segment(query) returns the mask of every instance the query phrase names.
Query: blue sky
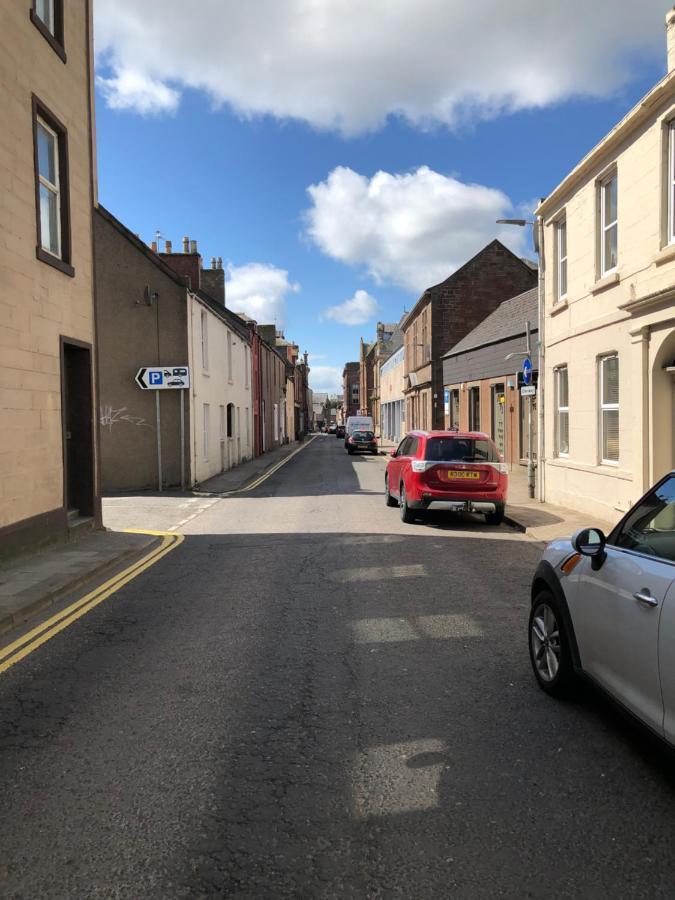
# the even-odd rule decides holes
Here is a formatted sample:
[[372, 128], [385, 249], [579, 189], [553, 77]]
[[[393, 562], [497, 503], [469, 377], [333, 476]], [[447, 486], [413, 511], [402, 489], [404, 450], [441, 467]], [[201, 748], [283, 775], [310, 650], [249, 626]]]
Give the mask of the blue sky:
[[[549, 190], [665, 72], [661, 4], [655, 4], [628, 25], [616, 54], [601, 61], [614, 73], [600, 88], [591, 49], [576, 60], [590, 83], [564, 85], [574, 33], [549, 68], [564, 74], [547, 82], [547, 54], [532, 66], [533, 89], [522, 78], [501, 97], [489, 72], [477, 78], [483, 94], [451, 87], [467, 74], [454, 68], [443, 74], [410, 71], [389, 96], [386, 85], [398, 77], [387, 56], [391, 38], [377, 59], [354, 57], [376, 87], [364, 100], [359, 84], [334, 84], [347, 76], [338, 62], [309, 60], [294, 83], [284, 61], [276, 79], [272, 60], [268, 80], [236, 57], [223, 64], [216, 45], [209, 75], [194, 71], [194, 55], [167, 72], [149, 60], [147, 70], [138, 70], [133, 41], [162, 39], [161, 22], [143, 19], [143, 3], [132, 37], [109, 18], [105, 0], [100, 0], [102, 22], [97, 22], [98, 57], [97, 126], [100, 201], [148, 243], [157, 229], [178, 248], [184, 233], [197, 240], [205, 261], [219, 255], [230, 264], [229, 305], [276, 321], [312, 357], [314, 389], [335, 388], [344, 361], [358, 358], [359, 337], [371, 338], [376, 320], [396, 321], [426, 286], [441, 279], [498, 233], [496, 215], [515, 215]], [[518, 252], [528, 252], [526, 234], [501, 232]], [[520, 49], [517, 22], [504, 24], [504, 40], [513, 34], [513, 54]], [[210, 7], [210, 15], [222, 16], [228, 3]], [[296, 68], [303, 69], [303, 49], [295, 47]], [[296, 0], [281, 0], [292, 18]], [[423, 47], [408, 47], [412, 60]], [[249, 22], [238, 23], [245, 37]], [[251, 91], [238, 88], [237, 76]], [[320, 83], [313, 94], [312, 74]], [[435, 8], [445, 17], [446, 3]], [[201, 14], [196, 2], [190, 16]], [[471, 20], [456, 25], [470, 29]], [[500, 63], [510, 73], [508, 58]]]

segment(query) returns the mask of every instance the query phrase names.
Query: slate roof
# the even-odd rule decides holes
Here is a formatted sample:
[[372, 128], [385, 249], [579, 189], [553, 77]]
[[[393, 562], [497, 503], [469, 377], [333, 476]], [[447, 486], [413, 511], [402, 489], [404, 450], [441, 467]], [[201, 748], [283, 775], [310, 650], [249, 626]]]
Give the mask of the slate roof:
[[525, 333], [525, 324], [529, 319], [531, 332], [536, 332], [538, 323], [538, 291], [536, 287], [505, 301], [444, 355], [445, 358], [473, 350], [483, 346], [496, 343]]

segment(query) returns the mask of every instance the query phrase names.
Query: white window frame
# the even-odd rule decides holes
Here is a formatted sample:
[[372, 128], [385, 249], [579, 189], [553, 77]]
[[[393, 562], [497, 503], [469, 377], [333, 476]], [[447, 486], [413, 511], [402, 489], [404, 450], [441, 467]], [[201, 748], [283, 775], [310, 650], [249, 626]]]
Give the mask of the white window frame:
[[668, 124], [668, 170], [666, 179], [668, 191], [668, 225], [667, 234], [668, 244], [675, 244], [675, 119]]
[[[567, 227], [566, 214], [555, 222], [556, 250], [556, 302], [562, 301], [566, 298], [568, 286], [567, 275], [568, 272], [567, 263], [568, 256], [567, 251]], [[565, 236], [565, 251], [563, 256], [562, 243], [562, 237], [563, 231]], [[564, 291], [562, 287], [564, 281]]]
[[[555, 378], [555, 447], [557, 456], [563, 458], [569, 458], [569, 369], [567, 365], [561, 365], [554, 368]], [[568, 447], [567, 451], [561, 450], [561, 418], [563, 415], [567, 417], [567, 443]], [[560, 380], [562, 372], [565, 372], [567, 383], [567, 406], [561, 405], [560, 398], [561, 394], [560, 387]]]
[[[598, 455], [602, 465], [618, 466], [620, 457], [620, 430], [618, 430], [618, 436], [619, 444], [618, 448], [617, 459], [606, 459], [604, 456], [604, 412], [616, 410], [619, 417], [619, 429], [620, 427], [620, 388], [619, 391], [619, 402], [615, 403], [604, 403], [603, 398], [604, 392], [605, 364], [608, 360], [618, 358], [618, 353], [608, 353], [598, 359], [599, 375], [598, 379], [599, 395], [599, 417], [598, 430], [599, 442]], [[620, 378], [620, 362], [619, 364], [619, 380]]]
[[[618, 264], [618, 172], [614, 170], [598, 182], [600, 193], [600, 273], [601, 277], [611, 274], [617, 270]], [[608, 223], [606, 220], [606, 205], [605, 200], [606, 192], [606, 188], [612, 181], [616, 181], [617, 207], [617, 218]], [[614, 228], [616, 229], [616, 251], [617, 261], [615, 265], [609, 268], [606, 266], [605, 249], [605, 239], [606, 233]]]
[[210, 405], [204, 402], [203, 407], [203, 461], [208, 463], [209, 457], [209, 443], [210, 421]]
[[249, 389], [249, 351], [248, 347], [244, 344], [244, 363], [245, 389]]
[[[53, 183], [39, 171], [39, 159], [38, 163], [38, 175], [40, 187], [44, 186], [48, 191], [56, 197], [57, 242], [58, 248], [56, 254], [50, 247], [45, 246], [42, 235], [45, 229], [45, 224], [42, 217], [42, 205], [39, 201], [40, 229], [40, 242], [42, 250], [59, 259], [63, 259], [61, 209], [61, 194], [60, 183], [61, 179], [59, 153], [60, 148], [59, 141], [59, 134], [45, 122], [43, 118], [37, 115], [37, 127], [42, 128], [54, 141], [54, 172], [57, 183]], [[48, 226], [48, 234], [50, 230]]]
[[38, 3], [35, 3], [34, 8], [36, 16], [52, 36], [55, 37], [56, 26], [55, 11], [55, 0], [44, 0], [47, 11], [48, 20], [42, 17], [38, 10]]
[[207, 312], [202, 310], [200, 318], [201, 328], [201, 344], [202, 366], [204, 371], [208, 372], [209, 368], [208, 339], [208, 316]]
[[232, 358], [232, 334], [228, 329], [227, 334], [227, 358], [228, 380], [229, 383], [232, 383], [233, 379], [232, 373], [233, 371]]

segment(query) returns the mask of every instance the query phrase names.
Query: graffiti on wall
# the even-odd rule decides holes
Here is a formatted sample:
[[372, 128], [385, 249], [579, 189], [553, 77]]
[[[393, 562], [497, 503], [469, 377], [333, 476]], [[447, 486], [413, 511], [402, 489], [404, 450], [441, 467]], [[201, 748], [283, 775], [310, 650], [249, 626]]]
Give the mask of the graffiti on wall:
[[107, 427], [111, 432], [114, 425], [123, 422], [132, 425], [146, 427], [152, 427], [145, 418], [131, 415], [127, 411], [127, 407], [118, 408], [114, 408], [110, 405], [100, 406], [100, 423], [102, 427]]

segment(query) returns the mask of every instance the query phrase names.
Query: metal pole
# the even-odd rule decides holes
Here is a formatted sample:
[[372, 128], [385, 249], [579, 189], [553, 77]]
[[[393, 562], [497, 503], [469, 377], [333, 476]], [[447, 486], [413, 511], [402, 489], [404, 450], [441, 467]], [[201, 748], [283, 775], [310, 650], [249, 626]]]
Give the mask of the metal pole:
[[157, 440], [158, 481], [158, 488], [159, 492], [162, 492], [162, 464], [161, 441], [161, 428], [160, 407], [159, 390], [155, 389], [156, 403], [156, 418]]
[[185, 424], [184, 405], [185, 389], [180, 389], [180, 462], [181, 484], [181, 490], [185, 490]]
[[[530, 498], [534, 498], [535, 492], [534, 464], [532, 452], [532, 398], [530, 394], [528, 397], [528, 462], [527, 466], [528, 476], [528, 494]], [[526, 349], [528, 356], [531, 361], [530, 322], [526, 321]]]

